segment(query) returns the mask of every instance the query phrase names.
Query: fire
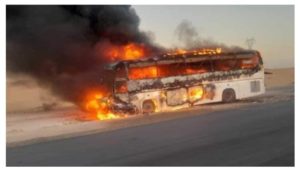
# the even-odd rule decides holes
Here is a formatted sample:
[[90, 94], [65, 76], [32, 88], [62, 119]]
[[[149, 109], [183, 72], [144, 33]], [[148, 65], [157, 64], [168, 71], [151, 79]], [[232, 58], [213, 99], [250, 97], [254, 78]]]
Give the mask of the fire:
[[132, 68], [130, 69], [129, 78], [132, 79], [140, 79], [149, 78], [153, 78], [157, 77], [157, 67], [153, 66], [148, 66], [150, 67], [144, 67], [138, 68], [140, 67]]
[[[182, 74], [188, 74], [203, 73], [208, 72], [207, 68], [187, 68], [184, 70], [174, 70], [171, 68], [164, 68], [161, 66], [155, 67], [157, 66], [149, 66], [147, 67], [134, 67], [129, 69], [129, 79], [135, 80], [138, 79], [142, 79], [155, 78], [163, 76], [170, 76], [177, 73], [181, 71]], [[169, 57], [175, 56], [180, 54], [197, 55], [210, 54], [208, 55], [218, 54], [222, 52], [222, 48], [217, 48], [215, 49], [201, 49], [192, 51], [188, 51], [181, 49], [177, 49], [175, 53], [167, 53], [166, 55], [171, 56]], [[121, 91], [126, 91], [125, 89]]]
[[208, 71], [208, 70], [204, 68], [198, 69], [187, 68], [186, 71], [187, 74], [203, 73], [209, 72]]
[[145, 51], [143, 46], [135, 44], [129, 44], [125, 46], [124, 49], [125, 53], [124, 51], [124, 56], [125, 60], [139, 59], [140, 58], [145, 55]]
[[222, 50], [221, 48], [211, 49], [205, 48], [203, 49], [202, 49], [194, 51], [194, 55], [199, 54], [200, 55], [204, 55], [208, 54], [211, 55], [215, 54], [219, 54], [223, 51]]
[[114, 46], [108, 49], [106, 54], [109, 59], [113, 61], [118, 60], [132, 60], [139, 59], [146, 56], [147, 52], [146, 48], [144, 45], [140, 44], [133, 43], [129, 43], [129, 44], [122, 46]]
[[218, 54], [222, 53], [222, 48], [216, 48], [216, 53]]
[[121, 118], [121, 115], [116, 114], [110, 111], [109, 105], [110, 103], [109, 99], [105, 99], [104, 95], [100, 93], [95, 93], [97, 94], [91, 95], [90, 99], [86, 102], [85, 106], [87, 111], [91, 113], [95, 113], [96, 115], [95, 117], [99, 120], [103, 120], [112, 119]]
[[183, 54], [187, 53], [187, 51], [182, 49], [177, 49], [176, 52], [176, 54]]
[[191, 50], [189, 51], [181, 49], [176, 49], [175, 52], [171, 52], [167, 53], [168, 56], [179, 55], [187, 54], [200, 55], [209, 55], [218, 54], [222, 53], [222, 48], [217, 48], [213, 49], [209, 48], [201, 48], [203, 49]]
[[97, 114], [98, 121], [99, 120], [113, 119], [120, 118], [120, 116], [112, 113], [111, 112], [107, 113], [103, 113], [100, 111], [98, 111]]
[[202, 87], [196, 87], [189, 90], [189, 97], [192, 102], [197, 100], [201, 99], [204, 93], [204, 91]]

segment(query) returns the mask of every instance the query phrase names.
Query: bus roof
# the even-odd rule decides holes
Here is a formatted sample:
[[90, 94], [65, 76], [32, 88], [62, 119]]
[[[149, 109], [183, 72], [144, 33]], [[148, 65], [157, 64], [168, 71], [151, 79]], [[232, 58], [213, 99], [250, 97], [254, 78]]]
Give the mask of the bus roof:
[[258, 51], [254, 50], [242, 50], [244, 51], [228, 52], [224, 52], [217, 54], [195, 54], [192, 52], [185, 53], [183, 54], [169, 55], [165, 54], [152, 57], [150, 57], [134, 60], [123, 60], [109, 64], [105, 67], [106, 69], [110, 70], [114, 70], [119, 67], [123, 65], [128, 65], [132, 67], [142, 67], [150, 65], [153, 65], [153, 63], [162, 64], [168, 64], [184, 62], [194, 62], [208, 60], [228, 59], [243, 58], [249, 58], [258, 53]]

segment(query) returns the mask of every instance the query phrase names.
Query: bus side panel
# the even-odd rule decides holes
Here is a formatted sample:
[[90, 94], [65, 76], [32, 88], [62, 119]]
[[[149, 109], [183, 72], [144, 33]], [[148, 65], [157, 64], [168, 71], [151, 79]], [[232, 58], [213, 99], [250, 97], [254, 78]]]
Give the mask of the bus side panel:
[[265, 93], [264, 78], [264, 72], [263, 70], [256, 73], [251, 76], [252, 77], [245, 76], [238, 79], [229, 80], [221, 81], [215, 81], [214, 83], [210, 82], [206, 82], [203, 84], [212, 84], [216, 87], [215, 90], [215, 94], [213, 98], [214, 99], [203, 99], [195, 103], [195, 105], [208, 103], [221, 102], [222, 100], [222, 95], [224, 90], [227, 89], [232, 89], [235, 91], [236, 99], [242, 99], [244, 98], [256, 96]]
[[166, 98], [162, 97], [162, 93], [166, 93], [162, 90], [159, 90], [155, 91], [141, 92], [130, 96], [130, 98], [135, 99], [130, 102], [135, 105], [140, 113], [142, 113], [143, 107], [142, 109], [143, 103], [144, 101], [149, 100], [153, 101], [153, 102], [155, 105], [155, 112], [167, 111], [171, 111], [189, 107], [189, 105], [188, 103], [184, 103], [180, 105], [174, 106], [169, 106], [167, 103]]
[[251, 97], [263, 94], [265, 91], [264, 83], [263, 79], [255, 79], [251, 80], [247, 80], [241, 81], [239, 83], [241, 90], [239, 91], [240, 93], [239, 97], [236, 99], [240, 99], [244, 98]]
[[236, 80], [236, 83], [238, 83], [240, 88], [238, 92], [237, 99], [239, 99], [256, 96], [265, 93], [264, 76], [264, 71], [260, 71], [251, 76], [251, 78], [245, 78], [240, 80]]

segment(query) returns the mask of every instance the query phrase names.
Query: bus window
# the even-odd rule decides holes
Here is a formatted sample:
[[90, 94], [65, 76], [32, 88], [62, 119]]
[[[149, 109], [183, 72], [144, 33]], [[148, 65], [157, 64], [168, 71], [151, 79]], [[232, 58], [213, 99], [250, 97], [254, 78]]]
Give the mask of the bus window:
[[211, 64], [212, 63], [208, 60], [204, 61], [197, 62], [187, 63], [186, 66], [186, 73], [189, 74], [203, 73], [210, 72], [212, 71]]
[[214, 71], [225, 71], [236, 70], [237, 68], [237, 63], [238, 63], [236, 59], [227, 59], [225, 60], [215, 60], [213, 61], [213, 65]]
[[127, 93], [128, 92], [127, 85], [126, 81], [116, 81], [115, 84], [115, 92], [118, 93]]
[[184, 75], [186, 73], [185, 70], [185, 63], [176, 63], [172, 64], [168, 64], [162, 65], [158, 65], [158, 76], [161, 77], [176, 76], [180, 75]]
[[157, 67], [155, 66], [149, 66], [145, 67], [133, 67], [129, 69], [129, 79], [142, 79], [157, 78]]
[[260, 63], [260, 59], [259, 56], [255, 55], [254, 56], [248, 59], [240, 59], [238, 60], [239, 64], [239, 68], [242, 69], [249, 69], [254, 68]]

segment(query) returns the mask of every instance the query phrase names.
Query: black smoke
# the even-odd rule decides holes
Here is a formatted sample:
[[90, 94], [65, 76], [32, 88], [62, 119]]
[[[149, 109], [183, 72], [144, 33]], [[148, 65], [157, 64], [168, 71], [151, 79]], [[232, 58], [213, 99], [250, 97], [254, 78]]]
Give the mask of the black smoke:
[[17, 73], [27, 74], [37, 79], [40, 85], [47, 85], [52, 91], [63, 99], [76, 103], [80, 102], [86, 90], [107, 87], [111, 86], [111, 72], [103, 70], [103, 67], [108, 61], [98, 49], [105, 50], [106, 45], [125, 45], [131, 42], [143, 45], [149, 48], [152, 54], [161, 50], [148, 38], [147, 34], [139, 30], [139, 24], [140, 20], [135, 11], [131, 6], [117, 5], [74, 6], [66, 5], [62, 6], [50, 5], [9, 5], [6, 7], [7, 15], [7, 48], [7, 71], [10, 73]]

